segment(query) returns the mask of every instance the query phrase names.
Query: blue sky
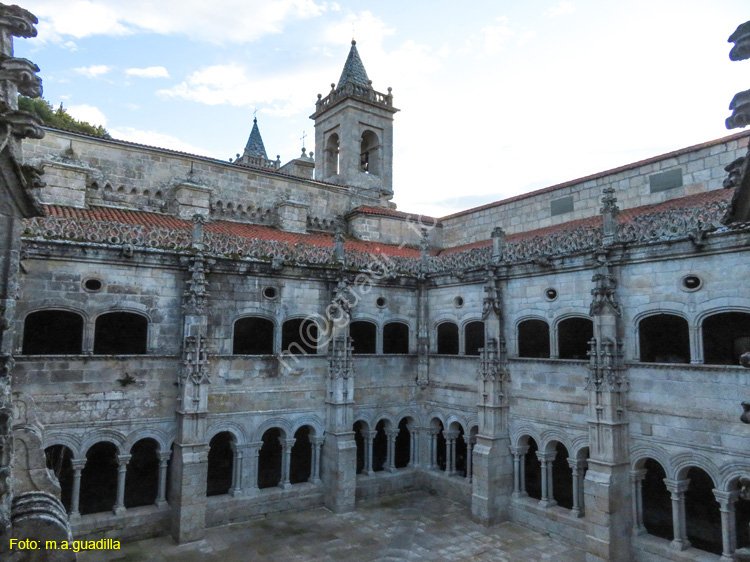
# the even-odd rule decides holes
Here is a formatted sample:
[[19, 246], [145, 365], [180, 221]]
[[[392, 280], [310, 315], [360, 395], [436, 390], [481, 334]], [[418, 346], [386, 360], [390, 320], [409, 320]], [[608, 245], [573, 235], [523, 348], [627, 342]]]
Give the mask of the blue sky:
[[40, 18], [38, 38], [16, 41], [16, 54], [40, 65], [46, 98], [55, 105], [63, 102], [73, 115], [105, 125], [116, 138], [228, 159], [244, 149], [255, 109], [269, 156], [281, 155], [282, 163], [299, 155], [303, 130], [308, 135], [307, 148], [314, 151], [312, 114], [317, 93], [326, 93], [339, 76], [353, 36], [376, 91], [393, 87], [394, 103], [401, 111], [395, 117], [394, 199], [400, 209], [441, 216], [462, 209], [525, 192], [730, 134], [723, 126], [733, 94], [750, 87], [750, 62], [730, 63], [726, 39], [750, 14], [747, 1], [633, 0], [626, 2], [569, 0], [485, 1], [431, 1], [327, 2], [315, 0], [149, 0], [28, 0], [20, 3]]

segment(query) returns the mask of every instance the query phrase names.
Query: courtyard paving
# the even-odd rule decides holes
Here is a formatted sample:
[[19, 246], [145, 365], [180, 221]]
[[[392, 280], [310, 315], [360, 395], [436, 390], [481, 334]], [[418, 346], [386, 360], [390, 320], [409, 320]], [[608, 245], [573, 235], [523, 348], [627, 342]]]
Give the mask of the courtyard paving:
[[336, 515], [322, 508], [300, 512], [285, 512], [240, 524], [208, 529], [203, 542], [178, 547], [168, 536], [125, 544], [121, 550], [81, 552], [78, 559], [82, 562], [118, 561], [189, 562], [304, 561], [327, 562], [353, 561], [362, 562], [480, 561], [534, 562], [548, 560], [559, 562], [583, 562], [585, 558], [583, 551], [548, 536], [511, 523], [486, 528], [471, 521], [467, 507], [423, 492], [414, 492], [360, 503], [355, 513]]

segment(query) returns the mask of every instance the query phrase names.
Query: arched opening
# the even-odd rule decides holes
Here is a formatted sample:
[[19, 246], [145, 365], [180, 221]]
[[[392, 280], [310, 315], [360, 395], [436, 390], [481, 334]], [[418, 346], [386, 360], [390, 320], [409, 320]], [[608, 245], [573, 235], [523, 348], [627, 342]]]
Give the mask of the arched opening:
[[362, 134], [360, 146], [360, 171], [366, 173], [374, 175], [378, 175], [380, 171], [379, 151], [380, 147], [377, 135], [372, 130], [367, 130]]
[[397, 469], [407, 467], [411, 460], [411, 435], [408, 424], [413, 423], [411, 419], [405, 417], [399, 422], [398, 429], [399, 430], [395, 440], [395, 466]]
[[160, 463], [158, 454], [159, 448], [158, 444], [154, 439], [146, 438], [140, 440], [133, 445], [130, 451], [131, 457], [127, 467], [125, 486], [124, 505], [128, 508], [155, 504], [158, 492], [159, 467]]
[[671, 314], [656, 314], [642, 319], [638, 325], [641, 362], [672, 363], [690, 363], [689, 330], [687, 321], [682, 317]]
[[100, 315], [96, 320], [93, 353], [97, 355], [134, 354], [146, 354], [147, 347], [148, 319], [142, 315], [128, 312], [113, 312]]
[[714, 483], [710, 476], [702, 469], [692, 466], [687, 473], [687, 478], [691, 481], [685, 494], [685, 508], [687, 536], [693, 547], [716, 554], [722, 554], [722, 541], [721, 518], [719, 506], [713, 493]]
[[726, 312], [712, 315], [704, 319], [702, 325], [704, 356], [704, 363], [708, 364], [731, 365], [739, 365], [739, 357], [744, 353], [750, 351], [750, 314], [738, 312]]
[[283, 448], [280, 439], [284, 436], [282, 432], [279, 428], [272, 428], [266, 431], [261, 438], [263, 443], [258, 456], [258, 488], [266, 488], [278, 486], [281, 481], [282, 471], [282, 460]]
[[555, 448], [556, 454], [552, 464], [552, 487], [553, 497], [559, 506], [569, 509], [573, 509], [573, 491], [572, 487], [573, 481], [573, 473], [568, 461], [569, 454], [567, 448], [558, 441]]
[[442, 421], [436, 418], [434, 418], [431, 423], [432, 430], [435, 434], [435, 464], [439, 470], [445, 471], [447, 463], [446, 460], [446, 441], [444, 433], [444, 427]]
[[534, 438], [528, 437], [528, 450], [525, 455], [524, 464], [524, 477], [525, 489], [529, 497], [541, 500], [541, 463], [537, 456], [538, 446]]
[[74, 476], [74, 470], [72, 466], [73, 453], [69, 448], [63, 445], [54, 445], [45, 449], [46, 468], [53, 473], [59, 483], [61, 490], [61, 500], [67, 512], [70, 513], [72, 496], [72, 491]]
[[376, 339], [377, 329], [374, 323], [367, 321], [353, 321], [350, 325], [350, 337], [352, 338], [353, 354], [376, 354]]
[[356, 453], [356, 474], [360, 474], [364, 471], [365, 465], [365, 441], [362, 432], [368, 429], [363, 421], [358, 421], [353, 424], [353, 429], [355, 436], [355, 441], [357, 450]]
[[673, 530], [671, 495], [667, 489], [665, 483], [666, 474], [661, 464], [654, 460], [649, 458], [643, 464], [646, 473], [641, 485], [643, 518], [643, 523], [648, 533], [655, 536], [670, 540], [674, 539]]
[[373, 441], [373, 450], [372, 454], [373, 458], [373, 471], [376, 472], [386, 469], [388, 445], [388, 438], [385, 431], [387, 428], [387, 420], [380, 420], [376, 426], [376, 435]]
[[206, 495], [209, 496], [228, 494], [232, 486], [234, 466], [234, 452], [232, 446], [235, 437], [228, 431], [224, 431], [217, 434], [210, 440], [209, 447], [207, 473], [207, 490]]
[[274, 325], [272, 321], [265, 318], [255, 317], [245, 317], [237, 320], [234, 325], [233, 344], [233, 354], [238, 355], [270, 355], [274, 353]]
[[538, 358], [550, 358], [550, 338], [549, 327], [546, 321], [535, 319], [531, 319], [520, 322], [518, 326], [518, 351], [519, 357]]
[[575, 317], [563, 320], [558, 323], [558, 357], [561, 359], [568, 359], [583, 360], [588, 359], [589, 342], [593, 337], [593, 323], [591, 319]]
[[317, 354], [318, 330], [317, 324], [310, 319], [295, 319], [287, 320], [282, 327], [282, 351], [289, 354], [300, 355]]
[[79, 507], [81, 515], [112, 510], [115, 504], [117, 491], [118, 468], [119, 464], [117, 459], [118, 451], [114, 444], [107, 442], [99, 442], [91, 447], [86, 453], [86, 463], [81, 474], [81, 481]]
[[290, 483], [293, 484], [309, 481], [311, 474], [312, 451], [310, 437], [312, 428], [309, 426], [302, 426], [294, 433], [295, 442], [291, 450], [290, 467]]
[[[750, 500], [739, 497], [735, 503], [735, 513], [736, 543], [737, 548], [746, 548], [750, 547]], [[740, 483], [736, 480], [729, 489], [740, 490]]]
[[61, 310], [44, 310], [30, 313], [26, 318], [24, 324], [22, 354], [31, 355], [82, 354], [83, 331], [84, 321], [81, 315], [73, 312]]
[[453, 355], [457, 355], [459, 351], [459, 335], [458, 326], [452, 322], [445, 322], [438, 325], [437, 330], [437, 354]]
[[465, 355], [478, 356], [480, 353], [480, 349], [484, 347], [485, 343], [485, 331], [484, 322], [475, 321], [466, 324], [464, 334], [465, 338]]
[[339, 137], [336, 133], [330, 135], [326, 143], [325, 153], [326, 163], [325, 169], [326, 171], [326, 177], [333, 176], [339, 174], [340, 169], [339, 164]]
[[409, 354], [409, 328], [407, 324], [399, 322], [386, 323], [383, 329], [383, 354]]
[[463, 427], [459, 424], [455, 424], [455, 429], [457, 432], [457, 436], [454, 443], [455, 451], [455, 473], [460, 476], [466, 477], [467, 473], [467, 454], [468, 448]]

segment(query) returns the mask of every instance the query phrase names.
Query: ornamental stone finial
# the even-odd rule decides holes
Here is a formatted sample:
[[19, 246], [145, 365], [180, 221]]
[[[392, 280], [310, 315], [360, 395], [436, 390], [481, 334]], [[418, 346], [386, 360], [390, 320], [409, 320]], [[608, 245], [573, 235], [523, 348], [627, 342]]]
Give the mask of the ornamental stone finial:
[[729, 57], [731, 61], [736, 61], [745, 60], [750, 58], [750, 20], [740, 25], [728, 39], [728, 42], [735, 44], [730, 51]]

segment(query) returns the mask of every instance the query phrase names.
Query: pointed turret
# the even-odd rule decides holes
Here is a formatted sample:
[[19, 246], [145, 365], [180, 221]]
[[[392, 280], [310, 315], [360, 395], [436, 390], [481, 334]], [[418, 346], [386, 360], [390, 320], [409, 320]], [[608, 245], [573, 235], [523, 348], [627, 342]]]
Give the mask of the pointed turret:
[[350, 51], [337, 86], [338, 89], [349, 83], [367, 88], [371, 87], [371, 82], [369, 79], [356, 47], [356, 41], [352, 39]]
[[268, 159], [264, 145], [257, 123], [257, 118], [254, 118], [253, 125], [248, 141], [244, 150], [243, 156], [248, 157], [261, 158]]
[[251, 132], [242, 155], [238, 154], [235, 163], [248, 165], [256, 167], [278, 169], [280, 166], [280, 160], [278, 155], [276, 161], [269, 160], [267, 154], [259, 129], [257, 122], [257, 118], [254, 118]]

